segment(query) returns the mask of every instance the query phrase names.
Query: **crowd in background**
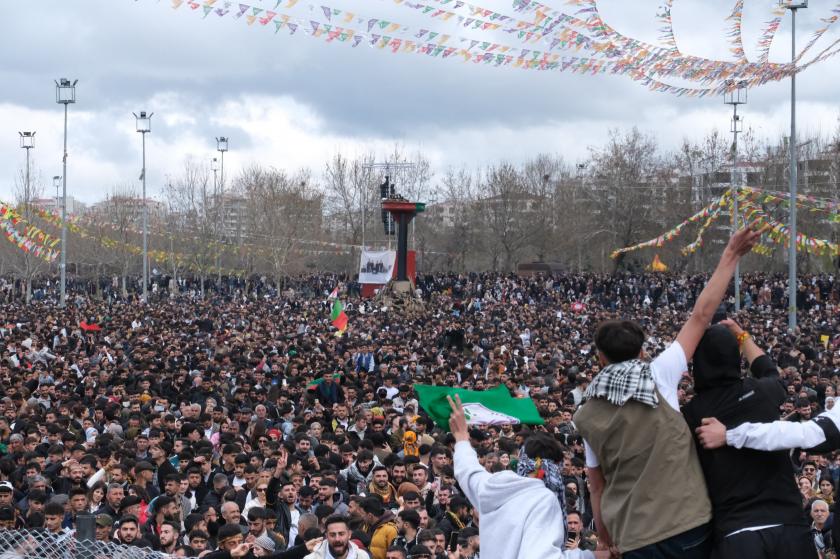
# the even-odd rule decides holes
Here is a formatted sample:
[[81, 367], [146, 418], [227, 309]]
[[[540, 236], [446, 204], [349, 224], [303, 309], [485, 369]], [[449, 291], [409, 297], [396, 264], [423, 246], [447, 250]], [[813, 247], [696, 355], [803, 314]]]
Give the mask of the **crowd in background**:
[[[318, 275], [290, 279], [278, 286], [262, 278], [248, 284], [232, 279], [205, 285], [195, 279], [157, 279], [148, 304], [121, 295], [116, 282], [72, 283], [66, 308], [57, 307], [54, 280], [37, 284], [35, 302], [27, 305], [12, 298], [8, 283], [0, 315], [0, 527], [42, 529], [59, 537], [74, 529], [78, 514], [95, 514], [97, 538], [189, 557], [213, 554], [212, 559], [247, 556], [326, 557], [338, 550], [378, 559], [431, 558], [479, 558], [481, 520], [454, 480], [451, 434], [429, 420], [412, 392], [414, 382], [483, 390], [503, 383], [513, 395], [533, 398], [545, 426], [500, 425], [472, 429], [470, 439], [487, 471], [514, 469], [524, 441], [536, 430], [552, 433], [566, 449], [563, 469], [570, 548], [596, 548], [581, 439], [571, 418], [599, 365], [591, 337], [596, 324], [619, 316], [639, 322], [648, 336], [644, 351], [656, 356], [672, 341], [706, 282], [706, 276], [573, 274], [525, 278], [498, 274], [419, 276], [416, 286], [425, 311], [408, 315], [358, 296], [360, 286], [340, 276]], [[789, 396], [779, 413], [790, 421], [806, 420], [833, 404], [840, 387], [840, 278], [831, 275], [801, 276], [798, 288], [799, 327], [788, 332], [785, 278], [752, 274], [742, 277], [740, 324], [775, 361]], [[813, 517], [815, 537], [830, 538], [840, 467], [840, 453], [826, 456], [795, 455], [804, 512]], [[331, 325], [328, 295], [337, 285], [349, 319], [349, 330], [340, 337]], [[680, 404], [694, 396], [690, 373], [680, 383]], [[732, 294], [721, 311], [735, 316]]]

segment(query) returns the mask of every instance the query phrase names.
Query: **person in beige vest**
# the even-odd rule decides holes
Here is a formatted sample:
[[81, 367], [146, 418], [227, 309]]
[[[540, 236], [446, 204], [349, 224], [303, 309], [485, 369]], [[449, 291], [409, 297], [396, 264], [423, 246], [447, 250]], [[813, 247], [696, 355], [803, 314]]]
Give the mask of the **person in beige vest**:
[[740, 258], [751, 250], [762, 232], [749, 227], [736, 232], [730, 240], [711, 278], [698, 298], [692, 313], [672, 344], [651, 362], [643, 360], [644, 331], [638, 324], [627, 320], [611, 320], [598, 325], [594, 339], [602, 368], [585, 392], [583, 402], [573, 419], [583, 437], [594, 518], [600, 541], [625, 559], [706, 559], [712, 549], [711, 507], [692, 435], [679, 410], [678, 385], [699, 342], [723, 298]]

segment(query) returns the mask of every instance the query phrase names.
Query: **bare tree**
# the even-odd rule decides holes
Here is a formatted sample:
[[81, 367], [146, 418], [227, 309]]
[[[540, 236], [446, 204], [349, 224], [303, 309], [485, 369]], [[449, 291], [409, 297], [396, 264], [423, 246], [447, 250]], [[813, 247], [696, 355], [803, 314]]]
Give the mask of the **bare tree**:
[[[593, 150], [591, 160], [592, 172], [595, 183], [590, 192], [600, 210], [598, 225], [588, 233], [589, 241], [603, 233], [614, 247], [628, 246], [643, 240], [646, 233], [650, 234], [654, 228], [650, 227], [652, 217], [661, 202], [661, 191], [655, 188], [654, 179], [659, 162], [656, 143], [652, 137], [644, 135], [638, 129], [634, 128], [627, 133], [611, 132], [609, 141], [604, 148]], [[621, 266], [624, 256], [620, 255], [615, 262], [616, 269]]]
[[325, 165], [323, 176], [323, 185], [326, 193], [325, 206], [328, 216], [328, 228], [340, 234], [340, 238], [354, 245], [361, 245], [367, 231], [368, 235], [373, 232], [372, 225], [379, 213], [376, 209], [376, 202], [379, 196], [378, 192], [377, 175], [371, 167], [375, 160], [374, 155], [369, 153], [353, 159], [349, 159], [337, 151]]
[[[31, 224], [36, 215], [34, 202], [41, 196], [43, 189], [40, 173], [32, 174], [31, 169], [24, 169], [19, 172], [16, 181], [15, 193], [17, 210], [26, 221]], [[12, 266], [16, 276], [20, 278], [25, 284], [25, 300], [27, 304], [31, 302], [32, 296], [32, 280], [46, 269], [46, 264], [42, 258], [37, 257], [28, 251], [16, 251], [16, 256]]]
[[220, 238], [222, 227], [220, 202], [212, 190], [209, 166], [189, 159], [184, 164], [182, 175], [167, 184], [165, 190], [170, 212], [180, 217], [178, 231], [183, 232], [183, 242], [185, 264], [199, 275], [201, 292], [203, 297], [206, 277], [212, 272], [219, 251], [214, 243]]
[[290, 177], [284, 172], [255, 165], [244, 171], [239, 180], [241, 189], [250, 203], [252, 237], [260, 242], [267, 257], [270, 272], [276, 280], [281, 281], [289, 271], [288, 267], [292, 256], [308, 249], [317, 248], [321, 230], [323, 197], [310, 183], [309, 171], [303, 170]]
[[488, 169], [485, 179], [481, 182], [482, 192], [478, 206], [482, 215], [486, 220], [488, 239], [492, 253], [492, 269], [497, 270], [512, 270], [523, 250], [531, 241], [535, 233], [529, 222], [537, 208], [538, 202], [527, 190], [518, 171], [510, 164], [504, 163]]
[[138, 198], [136, 189], [127, 184], [115, 186], [104, 202], [100, 203], [95, 209], [94, 216], [110, 229], [113, 237], [102, 237], [105, 245], [112, 245], [117, 256], [117, 266], [119, 274], [121, 291], [124, 298], [128, 293], [128, 278], [138, 265], [137, 259], [138, 253], [137, 233], [142, 217], [142, 199]]
[[464, 168], [458, 169], [449, 168], [443, 175], [440, 187], [439, 203], [432, 204], [428, 213], [419, 217], [418, 229], [428, 231], [434, 248], [444, 255], [443, 268], [449, 270], [468, 271], [468, 257], [472, 256], [473, 261], [481, 249], [482, 230], [486, 227], [480, 222], [477, 207], [477, 182], [474, 176]]
[[[558, 248], [558, 233], [574, 233], [564, 226], [573, 222], [571, 218], [577, 213], [572, 207], [559, 205], [562, 185], [567, 185], [571, 174], [561, 157], [540, 154], [524, 164], [521, 175], [525, 190], [532, 197], [533, 210], [527, 221], [527, 226], [532, 229], [531, 234], [533, 248], [539, 261], [546, 261], [547, 257]], [[575, 238], [578, 236], [573, 234], [568, 238]]]

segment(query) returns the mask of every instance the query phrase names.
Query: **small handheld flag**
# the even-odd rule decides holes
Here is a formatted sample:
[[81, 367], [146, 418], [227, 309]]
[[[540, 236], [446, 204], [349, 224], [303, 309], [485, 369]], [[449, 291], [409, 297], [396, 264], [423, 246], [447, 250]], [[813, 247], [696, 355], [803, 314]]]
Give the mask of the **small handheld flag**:
[[330, 320], [331, 320], [332, 324], [338, 331], [338, 335], [342, 335], [346, 330], [348, 322], [348, 318], [343, 309], [343, 305], [340, 300], [336, 298], [333, 302]]

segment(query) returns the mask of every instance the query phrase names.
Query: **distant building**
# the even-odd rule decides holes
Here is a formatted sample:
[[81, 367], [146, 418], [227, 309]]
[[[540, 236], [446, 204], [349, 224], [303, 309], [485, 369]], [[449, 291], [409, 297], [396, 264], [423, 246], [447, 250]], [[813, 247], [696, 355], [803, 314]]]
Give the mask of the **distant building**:
[[[61, 197], [56, 198], [39, 198], [32, 201], [32, 205], [43, 210], [54, 212], [60, 216], [61, 210]], [[72, 216], [84, 214], [87, 210], [87, 206], [83, 203], [71, 196], [67, 196], [67, 214]]]
[[[142, 198], [129, 196], [115, 195], [92, 205], [89, 213], [105, 222], [120, 226], [127, 223], [142, 224], [144, 202]], [[166, 208], [164, 204], [155, 200], [147, 198], [145, 203], [148, 210], [148, 218], [150, 223], [161, 221], [166, 215]]]

